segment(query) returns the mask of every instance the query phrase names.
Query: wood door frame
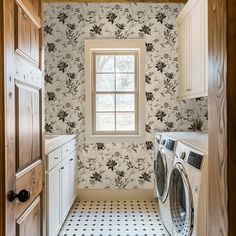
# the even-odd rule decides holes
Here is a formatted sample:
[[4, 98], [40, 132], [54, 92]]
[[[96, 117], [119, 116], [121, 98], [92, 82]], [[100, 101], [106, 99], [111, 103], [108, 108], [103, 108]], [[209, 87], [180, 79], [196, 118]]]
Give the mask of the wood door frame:
[[[236, 61], [236, 46], [235, 42], [236, 28], [234, 22], [236, 22], [236, 4], [234, 0], [209, 0], [209, 49], [210, 53], [209, 58], [209, 117], [209, 152], [210, 174], [209, 211], [209, 231], [208, 235], [229, 235], [231, 236], [236, 235], [236, 191], [235, 187], [236, 183], [236, 161], [234, 157], [236, 156], [236, 125], [235, 121], [236, 113], [236, 92], [234, 88], [236, 88], [236, 68], [234, 64]], [[0, 183], [0, 235], [5, 236], [5, 223], [6, 196], [5, 167], [6, 163], [5, 158], [6, 153], [5, 144], [5, 95], [6, 97], [5, 87], [7, 83], [4, 74], [4, 50], [4, 31], [5, 1], [0, 1], [0, 154], [0, 172], [1, 176]], [[210, 67], [214, 68], [218, 73], [214, 74]], [[221, 25], [220, 31], [216, 28]], [[218, 152], [214, 152], [217, 148], [219, 148]], [[219, 114], [215, 117], [212, 115]], [[218, 44], [219, 48], [215, 48]]]
[[236, 191], [235, 187], [236, 183], [236, 126], [235, 122], [236, 114], [236, 69], [235, 65], [236, 59], [236, 45], [235, 41], [236, 35], [236, 4], [235, 0], [209, 0], [209, 7], [208, 11], [209, 27], [209, 91], [208, 101], [209, 107], [209, 206], [208, 217], [209, 235], [220, 235], [224, 236], [228, 235], [232, 236], [236, 235]]
[[4, 94], [4, 44], [4, 40], [3, 36], [4, 28], [4, 23], [3, 19], [4, 15], [4, 10], [3, 12], [4, 6], [3, 1], [0, 1], [0, 172], [1, 176], [0, 187], [0, 236], [6, 235], [5, 234], [5, 216], [4, 218], [5, 212], [5, 144], [5, 122], [4, 101], [5, 103]]

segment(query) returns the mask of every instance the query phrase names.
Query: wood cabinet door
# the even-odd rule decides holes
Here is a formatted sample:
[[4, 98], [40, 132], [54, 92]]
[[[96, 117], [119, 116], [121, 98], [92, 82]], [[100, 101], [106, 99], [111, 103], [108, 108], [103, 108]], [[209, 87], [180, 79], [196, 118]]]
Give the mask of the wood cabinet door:
[[57, 235], [59, 231], [61, 226], [60, 207], [60, 191], [61, 185], [60, 180], [61, 164], [59, 164], [51, 170], [48, 174], [48, 200], [47, 213], [48, 221], [47, 230], [48, 228], [47, 235], [50, 236], [55, 236]]
[[5, 99], [5, 138], [5, 144], [6, 148], [5, 152], [6, 204], [6, 220], [5, 235], [10, 236], [27, 236], [31, 235], [38, 236], [44, 235], [44, 213], [43, 200], [44, 170], [43, 159], [44, 155], [43, 140], [42, 136], [43, 132], [43, 75], [42, 36], [42, 5], [41, 0], [4, 0], [4, 39], [5, 58], [4, 63]]

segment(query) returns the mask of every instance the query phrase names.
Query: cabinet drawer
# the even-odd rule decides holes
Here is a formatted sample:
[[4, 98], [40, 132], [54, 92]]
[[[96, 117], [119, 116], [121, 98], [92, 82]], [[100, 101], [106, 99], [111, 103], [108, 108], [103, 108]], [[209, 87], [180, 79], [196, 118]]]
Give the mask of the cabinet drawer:
[[70, 142], [66, 143], [66, 144], [62, 146], [62, 159], [63, 159], [68, 156], [71, 152], [71, 142]]
[[76, 144], [76, 139], [74, 139], [70, 142], [71, 148], [71, 153], [75, 151], [77, 147]]
[[48, 162], [48, 170], [50, 170], [54, 167], [60, 162], [61, 162], [61, 148], [59, 148], [54, 151], [48, 154], [48, 158], [47, 156]]

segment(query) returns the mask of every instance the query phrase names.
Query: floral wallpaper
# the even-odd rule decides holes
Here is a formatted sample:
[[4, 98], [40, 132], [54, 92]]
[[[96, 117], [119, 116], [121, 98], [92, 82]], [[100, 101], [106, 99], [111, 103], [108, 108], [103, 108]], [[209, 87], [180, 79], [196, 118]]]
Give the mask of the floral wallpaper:
[[[176, 18], [183, 5], [179, 4], [165, 4], [135, 3], [125, 4], [103, 3], [98, 4], [92, 3], [45, 3], [45, 96], [46, 122], [45, 129], [47, 134], [78, 134], [78, 188], [103, 189], [107, 188], [148, 189], [153, 187], [152, 176], [152, 161], [154, 154], [154, 132], [159, 131], [187, 130], [196, 128], [194, 119], [203, 124], [202, 130], [207, 130], [207, 98], [201, 98], [182, 101], [177, 100], [178, 86], [177, 76], [178, 72]], [[107, 39], [144, 38], [146, 43], [146, 63], [145, 67], [146, 95], [146, 141], [140, 144], [128, 143], [98, 143], [90, 144], [85, 141], [85, 88], [84, 65], [84, 39], [102, 38]]]

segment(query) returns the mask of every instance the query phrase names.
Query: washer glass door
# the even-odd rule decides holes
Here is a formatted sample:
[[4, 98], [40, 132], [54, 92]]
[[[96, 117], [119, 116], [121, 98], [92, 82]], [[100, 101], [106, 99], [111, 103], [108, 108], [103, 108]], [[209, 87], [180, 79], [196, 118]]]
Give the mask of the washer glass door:
[[166, 200], [167, 192], [167, 166], [166, 157], [162, 150], [159, 150], [157, 154], [156, 158], [154, 162], [154, 170], [155, 174], [156, 186], [155, 186], [158, 198], [163, 202]]
[[175, 235], [188, 236], [190, 236], [192, 232], [193, 226], [193, 205], [192, 194], [190, 188], [189, 183], [183, 168], [182, 164], [178, 163], [177, 163], [171, 174], [170, 181], [169, 197], [170, 201], [171, 215], [174, 228]]

